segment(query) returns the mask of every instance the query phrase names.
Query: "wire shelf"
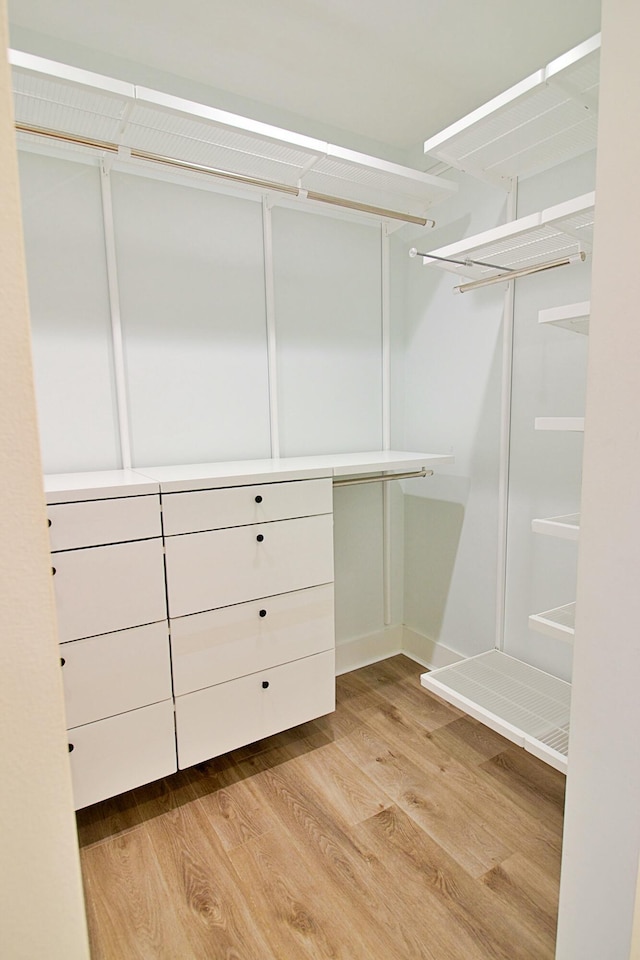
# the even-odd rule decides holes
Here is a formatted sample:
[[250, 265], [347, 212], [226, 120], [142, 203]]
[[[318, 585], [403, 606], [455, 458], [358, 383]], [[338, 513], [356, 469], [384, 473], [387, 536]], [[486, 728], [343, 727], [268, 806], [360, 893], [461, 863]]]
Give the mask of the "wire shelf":
[[595, 148], [597, 133], [600, 45], [600, 35], [596, 35], [461, 119], [425, 142], [424, 153], [442, 162], [491, 182], [502, 182], [536, 173]]
[[570, 684], [496, 650], [488, 652], [424, 674], [421, 678], [423, 686], [555, 767], [566, 772], [569, 725], [570, 699]]

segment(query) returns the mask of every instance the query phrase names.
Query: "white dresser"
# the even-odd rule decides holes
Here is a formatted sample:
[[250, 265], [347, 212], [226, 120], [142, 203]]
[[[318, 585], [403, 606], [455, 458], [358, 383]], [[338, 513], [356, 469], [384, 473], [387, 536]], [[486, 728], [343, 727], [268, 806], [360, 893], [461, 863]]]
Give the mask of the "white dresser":
[[449, 456], [376, 452], [369, 454], [195, 465], [45, 477], [70, 753], [76, 808], [85, 806], [315, 718], [335, 709], [335, 673], [333, 503], [333, 477], [411, 469], [452, 462]]
[[64, 684], [71, 767], [76, 808], [82, 807], [176, 771], [174, 720], [161, 521], [159, 495], [152, 484], [122, 484], [112, 475], [112, 487], [77, 489], [71, 493], [78, 499], [58, 503], [70, 493], [48, 492], [48, 516], [52, 553], [52, 572], [58, 619], [61, 664]]
[[178, 766], [185, 767], [329, 712], [335, 708], [335, 656], [334, 652], [332, 480], [328, 478], [162, 494], [176, 717]]

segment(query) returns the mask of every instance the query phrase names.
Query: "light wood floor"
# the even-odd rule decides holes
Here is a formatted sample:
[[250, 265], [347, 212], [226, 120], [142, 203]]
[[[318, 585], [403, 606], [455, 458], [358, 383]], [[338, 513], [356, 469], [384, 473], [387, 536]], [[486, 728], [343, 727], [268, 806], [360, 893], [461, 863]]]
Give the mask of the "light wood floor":
[[418, 682], [423, 668], [400, 656], [338, 678], [337, 713], [79, 812], [78, 825], [93, 960], [327, 960], [553, 960], [564, 793], [563, 776], [426, 692]]

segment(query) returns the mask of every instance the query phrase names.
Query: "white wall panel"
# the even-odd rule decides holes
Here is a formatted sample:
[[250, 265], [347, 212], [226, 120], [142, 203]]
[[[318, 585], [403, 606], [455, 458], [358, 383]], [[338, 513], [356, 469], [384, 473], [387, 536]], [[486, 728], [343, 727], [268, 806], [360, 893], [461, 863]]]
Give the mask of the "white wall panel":
[[376, 633], [384, 628], [383, 603], [383, 566], [382, 483], [334, 489], [335, 606], [336, 626], [336, 644], [340, 645], [354, 638]]
[[129, 394], [133, 465], [262, 458], [270, 454], [261, 205], [255, 202], [120, 173], [112, 173], [117, 259]]
[[20, 176], [38, 412], [44, 471], [50, 473], [119, 468], [120, 464], [113, 381], [109, 303], [105, 261], [99, 168], [21, 151], [20, 156]]
[[[393, 257], [394, 285], [404, 284], [404, 363], [394, 363], [392, 402], [405, 415], [393, 418], [392, 446], [454, 453], [455, 465], [439, 468], [431, 479], [405, 481], [404, 622], [414, 630], [465, 655], [477, 654], [494, 646], [498, 516], [498, 497], [503, 289], [491, 288], [454, 296], [455, 277], [407, 258], [410, 246], [426, 251], [504, 222], [505, 191], [476, 183], [460, 174], [460, 194], [453, 200], [438, 206], [438, 230], [405, 240], [402, 258]], [[402, 240], [391, 238], [396, 247]], [[399, 296], [391, 301], [402, 305]]]
[[379, 449], [382, 441], [381, 283], [380, 228], [283, 208], [272, 210], [278, 359], [278, 378], [281, 454], [287, 456]]

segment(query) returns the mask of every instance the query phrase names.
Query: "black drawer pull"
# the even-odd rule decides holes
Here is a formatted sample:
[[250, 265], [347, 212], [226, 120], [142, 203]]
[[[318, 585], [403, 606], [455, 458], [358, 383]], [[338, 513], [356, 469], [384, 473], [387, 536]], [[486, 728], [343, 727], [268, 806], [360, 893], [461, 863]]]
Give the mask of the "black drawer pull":
[[262, 683], [262, 687], [263, 689], [267, 689], [269, 686], [269, 681], [263, 680]]
[[260, 609], [259, 614], [260, 617], [262, 618], [266, 617], [267, 613], [266, 609]]
[[68, 743], [68, 752], [71, 753], [75, 749], [74, 744], [70, 743]]
[[47, 524], [49, 528], [52, 526], [52, 522], [50, 518], [47, 519]]
[[256, 495], [255, 497], [255, 501], [258, 505], [259, 504], [261, 503], [263, 499], [261, 495]]
[[61, 657], [60, 660], [60, 666], [63, 668], [66, 662], [66, 661], [64, 657]]
[[51, 571], [52, 575], [55, 575], [56, 573], [56, 569], [55, 567], [51, 567]]
[[263, 542], [264, 538], [264, 535], [262, 534], [258, 534], [256, 538], [257, 542]]

